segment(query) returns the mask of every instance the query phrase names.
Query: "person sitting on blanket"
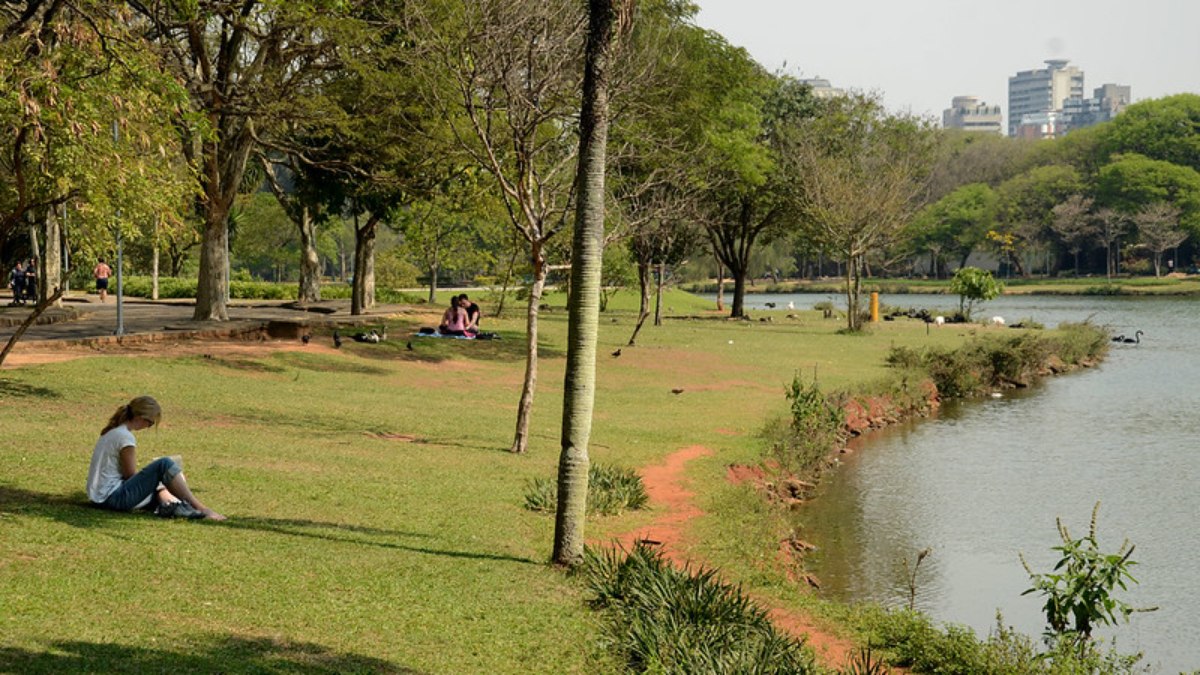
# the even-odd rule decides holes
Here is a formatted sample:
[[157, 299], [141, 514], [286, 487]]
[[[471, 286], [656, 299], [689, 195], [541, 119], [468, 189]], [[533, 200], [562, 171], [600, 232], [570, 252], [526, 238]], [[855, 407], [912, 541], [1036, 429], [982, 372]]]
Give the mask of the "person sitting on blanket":
[[450, 304], [443, 316], [440, 324], [438, 328], [439, 333], [443, 335], [458, 336], [466, 336], [466, 329], [468, 324], [468, 320], [466, 310], [462, 308], [459, 296], [451, 296]]
[[479, 335], [479, 321], [481, 316], [481, 312], [478, 304], [471, 302], [466, 293], [459, 295], [460, 305], [467, 314], [467, 325], [465, 330], [468, 334], [475, 335]]

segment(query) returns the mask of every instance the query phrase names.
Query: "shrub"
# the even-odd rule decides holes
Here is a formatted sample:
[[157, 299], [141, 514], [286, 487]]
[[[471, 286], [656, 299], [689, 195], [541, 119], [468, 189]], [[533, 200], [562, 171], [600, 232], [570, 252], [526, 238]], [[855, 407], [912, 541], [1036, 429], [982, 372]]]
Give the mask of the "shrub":
[[800, 640], [782, 633], [769, 620], [766, 612], [735, 587], [719, 581], [714, 570], [674, 569], [658, 552], [640, 543], [627, 554], [623, 550], [587, 551], [580, 570], [591, 595], [590, 605], [607, 613], [606, 642], [611, 649], [618, 652], [630, 671], [641, 673], [816, 673], [812, 656], [806, 652]]
[[[644, 508], [649, 500], [642, 479], [631, 469], [594, 463], [589, 466], [588, 481], [587, 510], [589, 514], [615, 515], [627, 510], [638, 510]], [[525, 498], [525, 507], [532, 511], [555, 512], [557, 504], [557, 480], [542, 478], [535, 478], [527, 483]]]
[[826, 455], [839, 447], [845, 440], [845, 413], [840, 403], [823, 394], [815, 382], [805, 385], [800, 376], [796, 374], [786, 393], [790, 406], [790, 417], [785, 421], [779, 421], [769, 424], [763, 432], [768, 441], [768, 451], [784, 472], [795, 475], [809, 474], [817, 469]]
[[904, 347], [893, 347], [886, 358], [889, 365], [899, 368], [921, 368], [927, 373], [943, 396], [957, 398], [974, 396], [996, 387], [1025, 383], [1042, 371], [1052, 356], [1057, 356], [1063, 363], [1074, 365], [1103, 354], [1109, 347], [1107, 333], [1096, 326], [1086, 322], [1081, 324], [1064, 323], [1055, 331], [1049, 333], [1031, 332], [983, 337], [970, 341], [955, 350], [932, 348], [920, 351]]
[[991, 272], [979, 268], [967, 266], [957, 270], [950, 283], [949, 292], [960, 295], [960, 311], [969, 321], [974, 304], [993, 299], [1001, 294], [1004, 285], [994, 279]]

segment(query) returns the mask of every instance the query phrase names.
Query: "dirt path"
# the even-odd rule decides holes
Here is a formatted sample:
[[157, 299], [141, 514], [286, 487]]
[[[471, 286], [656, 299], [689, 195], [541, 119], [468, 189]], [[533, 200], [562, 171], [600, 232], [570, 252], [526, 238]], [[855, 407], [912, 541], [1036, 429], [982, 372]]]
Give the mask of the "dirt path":
[[[685, 468], [688, 461], [712, 454], [712, 450], [699, 444], [680, 449], [668, 456], [663, 463], [646, 467], [640, 471], [651, 503], [664, 510], [662, 514], [651, 523], [617, 537], [617, 541], [628, 550], [638, 540], [657, 542], [666, 558], [680, 567], [685, 563], [702, 564], [703, 561], [687, 557], [682, 546], [689, 521], [704, 514], [694, 501], [694, 494], [685, 485]], [[818, 627], [811, 618], [797, 611], [771, 606], [759, 597], [758, 602], [767, 607], [769, 615], [778, 627], [793, 635], [803, 638], [826, 667], [840, 668], [845, 666], [856, 649], [853, 643]]]

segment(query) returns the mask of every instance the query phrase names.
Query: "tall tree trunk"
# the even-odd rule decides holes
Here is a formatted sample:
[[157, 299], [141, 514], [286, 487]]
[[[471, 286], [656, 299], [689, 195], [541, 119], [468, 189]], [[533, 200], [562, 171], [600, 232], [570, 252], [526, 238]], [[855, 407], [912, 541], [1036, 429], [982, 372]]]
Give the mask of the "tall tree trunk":
[[364, 225], [355, 229], [356, 240], [354, 273], [352, 286], [351, 315], [360, 315], [373, 308], [375, 303], [374, 253], [378, 224], [381, 217], [373, 213]]
[[300, 303], [319, 302], [321, 298], [320, 293], [320, 263], [316, 248], [316, 226], [308, 206], [301, 207], [298, 226], [300, 234], [300, 273], [298, 299]]
[[608, 71], [614, 19], [613, 0], [589, 0], [589, 27], [585, 66], [576, 185], [578, 190], [572, 257], [568, 347], [564, 393], [553, 562], [574, 567], [583, 560], [589, 461], [588, 451], [595, 392], [595, 366], [603, 247], [606, 144], [608, 125]]
[[660, 261], [656, 266], [657, 275], [656, 284], [655, 316], [654, 323], [655, 326], [662, 326], [662, 297], [665, 280], [665, 263]]
[[546, 275], [545, 259], [540, 240], [530, 243], [533, 280], [530, 290], [527, 312], [526, 339], [526, 367], [522, 391], [518, 406], [515, 434], [510, 451], [514, 453], [524, 453], [528, 445], [529, 424], [538, 370], [538, 316]]
[[[27, 222], [30, 247], [30, 256], [36, 260], [41, 258], [40, 251], [38, 231], [38, 222], [45, 222], [45, 217], [40, 215], [41, 210], [29, 212]], [[51, 210], [47, 208], [46, 211]]]
[[859, 327], [858, 306], [858, 283], [855, 258], [852, 255], [847, 262], [845, 269], [846, 275], [846, 286], [848, 310], [848, 329], [855, 332]]
[[640, 300], [638, 320], [634, 330], [628, 342], [628, 346], [634, 346], [637, 337], [640, 331], [649, 315], [650, 288], [651, 282], [651, 268], [650, 261], [638, 260], [638, 274], [640, 293]]
[[744, 316], [744, 301], [746, 290], [746, 275], [747, 271], [745, 267], [738, 269], [731, 267], [730, 272], [734, 282], [734, 296], [730, 314], [731, 318], [740, 318]]
[[228, 206], [210, 203], [207, 212], [202, 236], [196, 304], [192, 320], [198, 321], [215, 320], [224, 321], [228, 319], [226, 298], [227, 300], [228, 286], [225, 272], [228, 261]]
[[435, 304], [436, 300], [438, 269], [440, 268], [436, 262], [429, 266], [430, 280], [428, 298], [428, 303], [431, 305]]
[[[56, 289], [63, 287], [62, 262], [61, 258], [62, 250], [59, 244], [61, 236], [60, 229], [60, 222], [55, 209], [53, 207], [46, 210], [43, 235], [45, 244], [43, 254], [38, 260], [38, 283], [37, 298], [50, 298]], [[61, 296], [50, 306], [62, 307]]]
[[724, 311], [724, 266], [718, 256], [717, 263], [717, 275], [716, 279], [717, 283], [716, 292], [716, 305], [717, 311]]
[[152, 280], [151, 299], [155, 301], [159, 300], [160, 248], [156, 231], [152, 252]]

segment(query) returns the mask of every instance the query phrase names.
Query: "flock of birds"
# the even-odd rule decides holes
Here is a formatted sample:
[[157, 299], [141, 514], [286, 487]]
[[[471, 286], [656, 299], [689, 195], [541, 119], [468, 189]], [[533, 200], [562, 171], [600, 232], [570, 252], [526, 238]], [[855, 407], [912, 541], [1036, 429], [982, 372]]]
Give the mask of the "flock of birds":
[[[386, 341], [388, 336], [386, 326], [382, 326], [379, 330], [374, 329], [364, 332], [358, 332], [350, 337], [357, 342], [376, 344]], [[344, 342], [344, 339], [339, 330], [335, 329], [332, 334], [333, 344], [334, 348], [341, 348]], [[301, 336], [302, 343], [306, 345], [310, 343], [312, 338], [312, 333], [306, 333]], [[411, 341], [407, 346], [409, 350], [412, 350]]]

